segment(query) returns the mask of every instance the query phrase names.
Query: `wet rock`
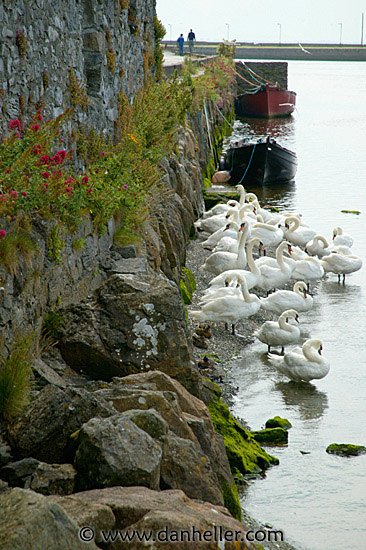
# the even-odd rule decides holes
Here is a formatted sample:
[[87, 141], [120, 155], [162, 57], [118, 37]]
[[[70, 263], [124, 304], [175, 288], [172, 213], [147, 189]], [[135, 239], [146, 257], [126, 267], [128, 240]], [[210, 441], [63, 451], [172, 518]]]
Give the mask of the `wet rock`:
[[265, 426], [265, 428], [274, 428], [278, 427], [282, 428], [286, 430], [290, 429], [292, 426], [291, 422], [288, 420], [279, 416], [276, 416], [266, 421]]
[[159, 488], [160, 464], [162, 457], [162, 450], [160, 445], [128, 418], [118, 415], [109, 418], [99, 419], [95, 418], [83, 425], [78, 434], [76, 440], [77, 450], [75, 456], [75, 467], [78, 472], [77, 482], [80, 489], [89, 489], [120, 485], [130, 486], [135, 485], [142, 485], [155, 489]]
[[[62, 507], [55, 503], [49, 502], [46, 497], [29, 490], [15, 488], [0, 494], [0, 546], [2, 550], [34, 550], [38, 549], [49, 550], [85, 550], [85, 544], [79, 538], [79, 529], [76, 523], [70, 518]], [[88, 550], [97, 550], [95, 543], [91, 541], [88, 546]]]
[[192, 362], [192, 349], [189, 331], [186, 323], [184, 309], [177, 285], [162, 275], [148, 270], [147, 274], [140, 273], [114, 275], [101, 285], [94, 298], [63, 310], [64, 330], [60, 341], [61, 351], [65, 360], [74, 370], [87, 374], [94, 379], [110, 381], [114, 376], [121, 376], [158, 369], [177, 379], [193, 394], [199, 395], [199, 375]]
[[327, 446], [326, 452], [330, 454], [335, 454], [339, 456], [358, 456], [362, 454], [366, 454], [366, 447], [358, 445], [350, 444], [338, 444], [334, 443]]
[[13, 487], [15, 486], [27, 489], [31, 489], [39, 493], [46, 495], [56, 494], [63, 495], [67, 495], [72, 493], [74, 489], [76, 472], [71, 464], [51, 464], [43, 463], [33, 458], [28, 458], [9, 464], [0, 470], [0, 475]]
[[68, 388], [63, 390], [55, 386], [48, 385], [38, 393], [37, 397], [24, 411], [21, 417], [9, 427], [8, 432], [10, 445], [16, 449], [18, 455], [25, 457], [33, 457], [45, 462], [52, 463], [72, 462], [73, 454], [69, 444], [69, 436], [91, 418], [96, 417], [105, 417], [113, 415], [116, 411], [106, 402], [81, 388]]
[[[137, 529], [141, 532], [150, 528], [156, 532], [165, 529], [180, 531], [185, 530], [191, 533], [193, 525], [198, 532], [214, 531], [215, 526], [225, 531], [241, 531], [242, 538], [245, 539], [245, 531], [242, 524], [233, 518], [224, 507], [205, 502], [190, 499], [180, 490], [154, 491], [144, 487], [114, 487], [98, 490], [80, 492], [70, 496], [57, 499], [57, 503], [64, 507], [67, 512], [80, 526], [85, 525], [84, 521], [89, 507], [102, 506], [109, 507], [115, 518], [115, 529]], [[233, 543], [227, 542], [210, 544], [201, 537], [200, 543], [197, 536], [194, 543], [177, 542], [171, 543], [163, 542], [153, 545], [158, 550], [173, 550], [178, 547], [182, 550], [197, 550], [220, 547], [226, 550], [255, 550], [255, 546], [248, 542]], [[141, 541], [133, 541], [127, 546], [133, 550], [141, 550]], [[118, 550], [126, 547], [126, 543], [117, 542], [112, 545]], [[91, 521], [87, 524], [94, 528], [98, 529], [96, 524]], [[47, 497], [53, 499], [56, 497]]]
[[280, 445], [287, 444], [288, 440], [288, 434], [287, 430], [279, 427], [273, 428], [267, 428], [262, 430], [256, 431], [251, 431], [252, 436], [257, 442], [265, 444], [276, 445]]

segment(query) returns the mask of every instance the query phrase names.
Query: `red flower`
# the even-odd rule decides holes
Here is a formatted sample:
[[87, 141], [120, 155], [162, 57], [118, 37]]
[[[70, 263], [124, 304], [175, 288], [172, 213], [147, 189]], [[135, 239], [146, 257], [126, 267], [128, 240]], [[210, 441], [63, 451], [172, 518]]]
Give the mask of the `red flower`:
[[81, 180], [81, 184], [88, 183], [89, 180], [88, 176], [85, 175]]
[[2, 202], [6, 202], [7, 199], [5, 194], [2, 194], [1, 197]]
[[23, 190], [22, 195], [26, 197], [27, 195], [28, 194], [24, 191]]
[[71, 191], [73, 190], [73, 187], [69, 186], [66, 187], [66, 191], [68, 194], [69, 192], [71, 197]]
[[9, 128], [17, 128], [19, 131], [21, 128], [21, 124], [19, 120], [20, 119], [16, 119], [12, 120], [9, 124]]
[[31, 126], [30, 129], [36, 132], [39, 131], [40, 126], [37, 124], [35, 124]]
[[2, 241], [5, 237], [7, 233], [5, 230], [1, 229], [0, 232], [0, 238]]
[[17, 130], [15, 133], [14, 131], [14, 135], [17, 139], [18, 138], [20, 137], [20, 134]]
[[10, 173], [10, 169], [6, 169], [5, 173], [6, 171], [6, 173]]
[[44, 164], [46, 164], [44, 165], [49, 164], [50, 160], [49, 156], [48, 155], [44, 155], [40, 157], [39, 162], [38, 164], [40, 165]]
[[14, 190], [11, 190], [9, 193], [10, 195], [16, 198], [18, 197], [18, 192]]
[[104, 152], [102, 152], [100, 153], [102, 157], [104, 157], [106, 153]]
[[40, 121], [44, 120], [43, 119], [43, 117], [41, 113], [39, 112], [38, 111], [37, 119]]
[[92, 193], [92, 189], [88, 189], [87, 193], [88, 195]]
[[50, 174], [48, 172], [44, 172], [43, 174], [42, 172], [42, 175], [44, 179], [48, 179], [50, 178]]
[[65, 160], [67, 153], [65, 150], [61, 150], [57, 152], [56, 155], [57, 156], [61, 157], [62, 160]]

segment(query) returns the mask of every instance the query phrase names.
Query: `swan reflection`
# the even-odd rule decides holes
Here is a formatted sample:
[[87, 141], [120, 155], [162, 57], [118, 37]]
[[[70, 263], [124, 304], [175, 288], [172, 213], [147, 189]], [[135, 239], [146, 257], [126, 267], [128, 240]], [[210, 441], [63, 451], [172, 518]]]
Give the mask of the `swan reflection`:
[[326, 393], [318, 390], [315, 386], [310, 383], [284, 382], [275, 383], [274, 389], [281, 394], [284, 404], [288, 407], [295, 408], [297, 409], [302, 420], [318, 419], [323, 416], [325, 411], [328, 407], [328, 397]]

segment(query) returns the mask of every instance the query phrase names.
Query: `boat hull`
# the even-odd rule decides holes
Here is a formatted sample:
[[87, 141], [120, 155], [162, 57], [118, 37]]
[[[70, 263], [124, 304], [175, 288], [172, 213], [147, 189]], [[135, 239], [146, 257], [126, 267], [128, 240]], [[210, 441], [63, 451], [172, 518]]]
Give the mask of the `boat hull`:
[[235, 110], [237, 115], [242, 116], [265, 118], [273, 118], [290, 116], [294, 110], [296, 105], [296, 93], [288, 90], [281, 90], [276, 86], [264, 85], [257, 92], [241, 94], [235, 99]]
[[288, 183], [294, 181], [297, 169], [297, 157], [295, 153], [281, 146], [271, 139], [267, 138], [268, 140], [255, 143], [233, 144], [220, 159], [220, 170], [226, 170], [231, 173], [231, 177], [229, 181], [229, 185], [235, 185], [242, 182], [245, 187], [254, 187], [268, 185]]

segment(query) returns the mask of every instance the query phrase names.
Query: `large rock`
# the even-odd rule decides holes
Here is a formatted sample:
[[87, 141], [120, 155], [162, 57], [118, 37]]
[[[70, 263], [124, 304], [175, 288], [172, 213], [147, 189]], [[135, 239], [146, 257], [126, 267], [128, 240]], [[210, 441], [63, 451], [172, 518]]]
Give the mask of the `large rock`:
[[37, 397], [24, 411], [19, 419], [9, 427], [9, 437], [10, 443], [21, 457], [34, 457], [41, 461], [52, 463], [73, 462], [73, 453], [69, 443], [69, 436], [90, 419], [96, 417], [105, 417], [113, 415], [116, 411], [107, 403], [81, 388], [68, 388], [63, 390], [55, 386], [48, 385], [40, 391]]
[[100, 286], [92, 300], [87, 300], [75, 306], [63, 309], [64, 327], [60, 344], [63, 357], [74, 370], [87, 374], [93, 378], [109, 381], [115, 376], [124, 376], [128, 374], [158, 369], [177, 379], [193, 394], [199, 395], [199, 375], [192, 361], [192, 348], [189, 330], [186, 323], [184, 310], [178, 286], [161, 274], [148, 269], [147, 273], [123, 274], [116, 274], [112, 276]]
[[208, 457], [191, 441], [180, 438], [173, 435], [168, 438], [161, 466], [161, 487], [165, 489], [173, 489], [177, 488], [182, 489], [191, 498], [203, 500], [217, 504], [224, 504], [220, 483], [217, 476], [213, 471]]
[[[134, 528], [141, 533], [150, 531], [154, 531], [154, 537], [159, 530], [164, 535], [165, 530], [180, 532], [184, 530], [192, 533], [194, 527], [196, 534], [195, 541], [187, 542], [155, 542], [153, 548], [157, 550], [174, 550], [178, 548], [182, 550], [240, 550], [255, 550], [255, 546], [245, 540], [246, 531], [243, 524], [233, 518], [224, 507], [201, 501], [191, 500], [180, 490], [154, 491], [144, 487], [114, 487], [77, 493], [66, 497], [48, 497], [52, 502], [56, 502], [61, 505], [80, 527], [88, 525], [95, 530], [96, 540], [100, 540], [101, 533], [100, 524], [105, 532], [112, 524], [112, 519], [104, 527], [96, 510], [108, 507], [112, 512], [115, 520], [114, 529], [128, 529], [131, 534]], [[243, 540], [239, 542], [218, 541], [204, 542], [202, 534], [208, 531], [214, 534], [216, 525], [216, 533], [232, 531], [240, 531], [240, 535]], [[112, 546], [114, 550], [119, 550], [127, 547], [131, 550], [141, 550], [143, 544], [137, 539], [128, 544], [117, 540]], [[201, 543], [197, 534], [201, 533]]]
[[133, 409], [139, 409], [144, 410], [153, 409], [157, 410], [162, 417], [167, 423], [172, 431], [179, 436], [184, 438], [188, 438], [196, 442], [195, 435], [184, 418], [175, 393], [168, 391], [147, 390], [126, 386], [112, 384], [107, 388], [95, 391], [95, 396], [100, 397], [112, 404], [115, 409], [120, 412], [124, 412]]
[[49, 464], [41, 462], [33, 458], [26, 458], [19, 461], [6, 465], [0, 472], [1, 477], [7, 481], [10, 485], [33, 490], [36, 492], [46, 495], [56, 494], [63, 495], [67, 495], [73, 492], [75, 483], [76, 471], [71, 464]]
[[[15, 488], [0, 495], [0, 549], [6, 550], [85, 550], [85, 545], [79, 538], [79, 529], [76, 523], [70, 518], [62, 507], [55, 503], [48, 501], [46, 497], [29, 490]], [[88, 550], [97, 550], [96, 545], [92, 541], [88, 546]]]
[[92, 419], [82, 426], [77, 436], [77, 442], [78, 447], [75, 456], [75, 466], [78, 472], [78, 486], [82, 489], [90, 489], [121, 485], [129, 486], [134, 485], [143, 485], [155, 489], [159, 488], [160, 472], [160, 465], [162, 457], [162, 450], [160, 445], [130, 419], [119, 415], [108, 418], [100, 419]]

